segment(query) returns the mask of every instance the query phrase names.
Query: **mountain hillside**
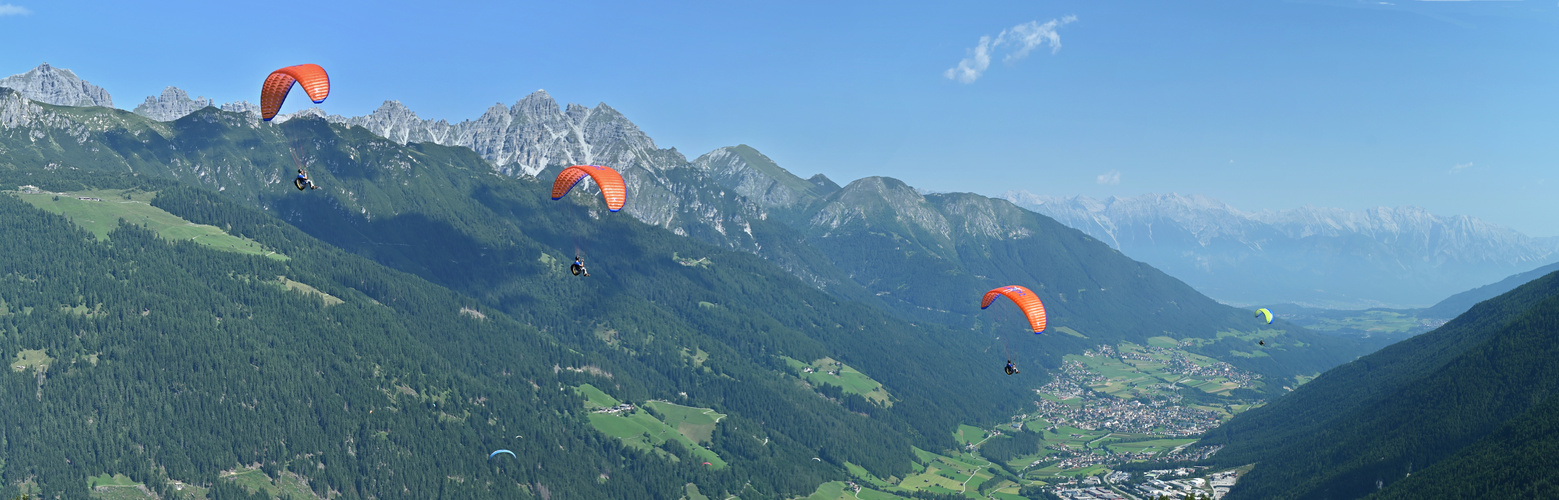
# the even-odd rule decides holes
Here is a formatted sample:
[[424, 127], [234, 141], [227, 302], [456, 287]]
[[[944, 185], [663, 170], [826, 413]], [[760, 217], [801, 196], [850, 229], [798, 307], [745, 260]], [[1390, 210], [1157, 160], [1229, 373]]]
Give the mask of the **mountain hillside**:
[[[1284, 398], [1238, 416], [1204, 436], [1203, 443], [1226, 445], [1213, 461], [1222, 465], [1257, 464], [1227, 498], [1359, 498], [1384, 487], [1389, 495], [1397, 482], [1411, 474], [1416, 481], [1405, 485], [1406, 490], [1453, 480], [1479, 492], [1521, 485], [1499, 485], [1505, 478], [1500, 469], [1481, 464], [1471, 469], [1434, 468], [1447, 476], [1419, 478], [1443, 459], [1490, 453], [1482, 440], [1509, 440], [1509, 433], [1552, 421], [1553, 415], [1546, 404], [1559, 389], [1559, 328], [1559, 272], [1540, 278], [1478, 305], [1446, 325], [1330, 370]], [[1523, 447], [1526, 461], [1546, 461], [1543, 447]]]
[[1107, 199], [1042, 197], [1021, 191], [1008, 192], [1007, 199], [1083, 231], [1136, 258], [1162, 268], [1221, 301], [1236, 304], [1294, 303], [1311, 307], [1354, 309], [1373, 307], [1411, 308], [1431, 304], [1445, 297], [1559, 258], [1559, 244], [1550, 239], [1531, 238], [1515, 231], [1466, 216], [1441, 217], [1414, 207], [1374, 208], [1359, 212], [1313, 207], [1277, 211], [1243, 212], [1206, 196], [1156, 195]]
[[[1252, 355], [1257, 330], [1244, 311], [1217, 305], [1175, 279], [1133, 261], [1079, 233], [1000, 200], [961, 194], [924, 196], [895, 179], [867, 178], [838, 189], [824, 177], [801, 182], [750, 148], [732, 148], [690, 164], [658, 169], [656, 159], [681, 158], [675, 151], [600, 144], [603, 150], [625, 152], [622, 169], [636, 195], [624, 212], [650, 224], [725, 247], [757, 253], [799, 279], [842, 299], [886, 306], [903, 317], [968, 329], [979, 323], [987, 346], [1000, 311], [983, 314], [971, 306], [986, 289], [1019, 282], [1045, 290], [1055, 311], [1053, 324], [1077, 333], [1016, 345], [1025, 357], [1047, 364], [1055, 352], [1075, 352], [1099, 344], [1158, 336], [1207, 338], [1196, 349], [1279, 381], [1312, 374], [1367, 351], [1367, 345], [1284, 327], [1265, 335], [1292, 335]], [[581, 222], [527, 221], [534, 200], [545, 200], [544, 184], [529, 175], [511, 179], [465, 148], [447, 148], [425, 143], [402, 146], [361, 128], [344, 129], [307, 116], [278, 124], [208, 108], [172, 122], [154, 122], [130, 113], [104, 109], [57, 107], [31, 102], [13, 93], [0, 98], [0, 138], [18, 152], [6, 160], [19, 167], [45, 168], [50, 164], [170, 178], [195, 183], [274, 214], [327, 241], [474, 296], [517, 315], [523, 274], [537, 269], [514, 255], [580, 249], [591, 255], [615, 249], [580, 234]], [[293, 165], [286, 145], [297, 144], [322, 190], [300, 196], [287, 181]], [[727, 187], [708, 178], [709, 165], [738, 161], [751, 167], [731, 170]], [[768, 198], [766, 209], [740, 193], [769, 182], [765, 192], [795, 194]], [[662, 224], [638, 211], [657, 207], [674, 213]], [[532, 95], [522, 110], [535, 108], [544, 96]], [[1281, 391], [1285, 383], [1264, 384], [1262, 391]]]
[[[915, 457], [909, 445], [939, 450], [955, 446], [947, 431], [966, 421], [989, 421], [1020, 409], [1028, 385], [1003, 384], [997, 360], [980, 355], [984, 340], [929, 325], [914, 326], [867, 307], [842, 303], [751, 254], [725, 251], [594, 207], [588, 190], [561, 203], [548, 200], [542, 182], [493, 175], [490, 165], [466, 149], [429, 145], [397, 146], [360, 128], [345, 129], [305, 117], [279, 125], [254, 124], [245, 117], [208, 108], [172, 123], [150, 122], [138, 115], [99, 108], [57, 108], [24, 101], [23, 124], [0, 135], [7, 145], [33, 154], [11, 156], [3, 171], [11, 184], [31, 183], [57, 191], [59, 184], [105, 182], [122, 171], [155, 186], [169, 178], [187, 179], [223, 192], [221, 198], [169, 185], [158, 195], [158, 205], [193, 222], [228, 228], [291, 256], [287, 243], [277, 241], [275, 224], [224, 205], [237, 201], [277, 215], [334, 244], [470, 294], [475, 302], [539, 327], [589, 357], [611, 384], [600, 384], [617, 399], [641, 402], [655, 398], [714, 409], [743, 434], [724, 435], [718, 426], [708, 448], [732, 467], [730, 478], [757, 489], [742, 496], [766, 497], [804, 494], [824, 480], [842, 478], [847, 463], [886, 477], [905, 475]], [[875, 404], [858, 395], [803, 383], [784, 359], [840, 359], [880, 382], [892, 399]], [[324, 190], [302, 194], [276, 181], [265, 162], [284, 158], [288, 137], [304, 139]], [[585, 281], [568, 276], [563, 265], [576, 243], [584, 247], [595, 276]], [[80, 118], [116, 126], [105, 129], [54, 128], [38, 123]], [[825, 464], [754, 477], [780, 463], [810, 463], [814, 456]], [[331, 275], [352, 283], [356, 271], [344, 266]], [[754, 450], [746, 440], [755, 436], [775, 444]], [[86, 141], [61, 140], [69, 129], [86, 135]], [[148, 139], [108, 145], [135, 132]], [[480, 337], [467, 337], [463, 346], [480, 349]], [[1042, 383], [1042, 373], [1026, 383]]]
[[[0, 254], [6, 274], [0, 281], [0, 351], [12, 366], [0, 378], [0, 423], [6, 430], [0, 442], [0, 497], [30, 490], [50, 498], [88, 498], [87, 476], [122, 474], [166, 499], [204, 491], [219, 499], [243, 493], [225, 474], [251, 470], [320, 497], [527, 498], [542, 490], [596, 498], [663, 498], [698, 474], [654, 461], [630, 462], [625, 448], [603, 441], [584, 423], [578, 398], [554, 388], [599, 378], [554, 368], [587, 366], [590, 361], [534, 328], [419, 279], [324, 246], [283, 225], [271, 224], [259, 238], [282, 258], [219, 251], [194, 243], [168, 241], [139, 226], [124, 223], [101, 239], [10, 195], [0, 195]], [[510, 448], [520, 459], [507, 465], [484, 460], [488, 450]], [[615, 481], [598, 481], [601, 473], [613, 474]]]
[[1432, 306], [1418, 312], [1419, 316], [1434, 318], [1453, 318], [1468, 310], [1478, 303], [1501, 295], [1524, 284], [1559, 270], [1559, 263], [1554, 263], [1536, 268], [1530, 271], [1515, 274], [1497, 282], [1476, 288], [1453, 295]]

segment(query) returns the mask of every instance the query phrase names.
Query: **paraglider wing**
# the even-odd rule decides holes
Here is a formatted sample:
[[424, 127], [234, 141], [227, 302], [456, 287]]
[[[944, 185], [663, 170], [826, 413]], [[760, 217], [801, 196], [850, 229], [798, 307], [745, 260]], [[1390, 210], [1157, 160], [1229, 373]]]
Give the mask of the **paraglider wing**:
[[329, 77], [323, 68], [314, 64], [303, 64], [278, 69], [268, 76], [262, 87], [261, 108], [263, 120], [270, 121], [277, 115], [288, 93], [295, 82], [299, 84], [314, 104], [321, 103], [329, 96]]
[[986, 293], [983, 298], [981, 304], [982, 309], [988, 308], [998, 296], [1005, 296], [1020, 307], [1025, 314], [1035, 334], [1039, 334], [1046, 328], [1047, 318], [1042, 302], [1033, 292], [1022, 286], [1013, 285], [994, 289]]
[[624, 181], [620, 174], [615, 170], [605, 166], [583, 165], [576, 165], [563, 170], [555, 180], [551, 195], [553, 200], [559, 200], [571, 190], [579, 181], [588, 176], [598, 185], [609, 210], [615, 212], [619, 210], [624, 206], [626, 199], [626, 189]]
[[1255, 311], [1255, 317], [1259, 319], [1263, 319], [1267, 324], [1271, 324], [1273, 321], [1273, 315], [1267, 308], [1261, 308]]
[[489, 455], [489, 459], [490, 459], [501, 453], [506, 453], [513, 457], [517, 459], [517, 457], [512, 451], [505, 449], [500, 449], [493, 452]]

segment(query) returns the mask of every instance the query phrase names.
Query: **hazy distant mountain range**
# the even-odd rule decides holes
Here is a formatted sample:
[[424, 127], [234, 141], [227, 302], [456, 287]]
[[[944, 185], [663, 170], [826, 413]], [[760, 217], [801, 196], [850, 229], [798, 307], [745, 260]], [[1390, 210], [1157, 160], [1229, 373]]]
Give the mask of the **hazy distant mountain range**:
[[1134, 257], [1167, 271], [1217, 299], [1234, 304], [1293, 303], [1317, 307], [1422, 307], [1445, 297], [1559, 260], [1559, 238], [1532, 238], [1511, 229], [1466, 216], [1437, 216], [1417, 207], [1375, 208], [1359, 211], [1314, 207], [1276, 211], [1244, 212], [1207, 196], [1170, 194], [1104, 199], [1035, 196], [1025, 191], [1011, 191], [1005, 198], [1087, 233]]

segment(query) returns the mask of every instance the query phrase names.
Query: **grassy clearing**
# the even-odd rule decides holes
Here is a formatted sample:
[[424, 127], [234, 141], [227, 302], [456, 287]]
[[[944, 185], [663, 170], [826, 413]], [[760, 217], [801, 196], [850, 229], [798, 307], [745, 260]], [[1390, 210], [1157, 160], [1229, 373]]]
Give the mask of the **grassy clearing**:
[[142, 500], [157, 498], [145, 489], [143, 483], [138, 483], [121, 474], [105, 474], [87, 478], [90, 498], [106, 500]]
[[1072, 328], [1063, 326], [1055, 326], [1050, 329], [1076, 337], [1081, 338], [1087, 338], [1085, 335]]
[[214, 226], [195, 224], [149, 204], [155, 193], [135, 190], [103, 190], [59, 193], [16, 194], [19, 198], [41, 209], [65, 216], [78, 226], [92, 233], [101, 241], [108, 240], [108, 233], [117, 227], [120, 219], [149, 228], [164, 238], [177, 241], [188, 240], [217, 250], [264, 256], [280, 260], [287, 260], [286, 256], [272, 252], [253, 240], [234, 236]]
[[231, 481], [251, 492], [262, 492], [272, 498], [284, 498], [305, 499], [318, 497], [306, 484], [303, 480], [294, 474], [283, 472], [280, 477], [274, 479], [269, 477], [257, 468], [243, 468], [220, 472], [219, 476], [223, 479]]
[[695, 350], [690, 350], [687, 348], [683, 348], [681, 354], [683, 358], [691, 362], [696, 367], [701, 367], [703, 363], [709, 359], [709, 353], [699, 348]]
[[853, 498], [853, 490], [849, 489], [844, 481], [830, 481], [819, 485], [815, 492], [807, 497], [806, 500], [839, 500]]
[[12, 364], [10, 365], [12, 370], [18, 372], [34, 369], [42, 371], [46, 371], [48, 367], [55, 359], [47, 356], [46, 351], [42, 349], [34, 350], [22, 350], [17, 353]]
[[685, 406], [663, 401], [649, 401], [644, 404], [660, 414], [665, 424], [677, 430], [680, 434], [697, 443], [706, 443], [710, 441], [713, 432], [719, 420], [727, 416], [715, 412], [711, 409]]
[[301, 292], [305, 294], [312, 294], [321, 298], [327, 307], [343, 303], [343, 300], [319, 290], [305, 283], [290, 280], [284, 276], [278, 276], [274, 283], [281, 286], [286, 289]]
[[989, 436], [989, 432], [983, 429], [965, 424], [960, 424], [956, 430], [954, 435], [961, 445], [966, 445], [981, 442]]
[[[622, 441], [628, 446], [656, 454], [674, 461], [681, 460], [660, 448], [669, 440], [677, 441], [692, 454], [695, 462], [689, 465], [700, 466], [707, 461], [710, 468], [717, 470], [725, 468], [726, 464], [720, 456], [698, 443], [708, 442], [718, 421], [725, 416], [707, 408], [689, 407], [661, 401], [652, 401], [645, 404], [664, 417], [664, 421], [641, 408], [626, 412], [608, 413], [592, 412], [588, 417], [591, 425], [599, 431]], [[574, 390], [586, 398], [585, 407], [592, 410], [615, 407], [622, 403], [589, 384], [583, 384]]]
[[[896, 491], [923, 491], [946, 494], [964, 491], [971, 493], [977, 491], [980, 484], [996, 478], [985, 469], [990, 465], [985, 461], [975, 456], [966, 454], [956, 457], [932, 453], [914, 447], [920, 467], [916, 468], [921, 472], [909, 476], [890, 489], [888, 493]], [[966, 435], [972, 435], [976, 433], [962, 428], [962, 425], [960, 430]], [[983, 434], [983, 430], [975, 429]]]
[[691, 267], [707, 268], [713, 264], [707, 257], [698, 258], [683, 257], [674, 251], [672, 259], [682, 266]]
[[103, 474], [101, 475], [88, 477], [88, 488], [94, 488], [98, 486], [133, 486], [141, 484], [122, 474]]
[[802, 378], [815, 385], [830, 385], [838, 387], [845, 393], [859, 395], [872, 402], [884, 407], [892, 407], [891, 396], [880, 383], [850, 366], [828, 357], [806, 363], [788, 357], [780, 356]]
[[585, 405], [587, 409], [608, 408], [618, 406], [620, 402], [592, 385], [587, 383], [575, 388], [576, 393], [586, 398]]
[[693, 483], [687, 483], [684, 488], [684, 495], [683, 500], [709, 500], [709, 498], [700, 492], [698, 487]]

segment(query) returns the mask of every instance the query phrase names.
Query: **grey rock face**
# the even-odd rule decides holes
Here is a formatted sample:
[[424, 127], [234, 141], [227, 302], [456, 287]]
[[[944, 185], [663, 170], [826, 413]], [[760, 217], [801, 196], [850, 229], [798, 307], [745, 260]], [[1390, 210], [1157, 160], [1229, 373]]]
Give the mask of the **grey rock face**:
[[549, 166], [572, 164], [603, 164], [618, 167], [666, 168], [686, 161], [666, 164], [652, 140], [618, 112], [605, 104], [590, 108], [575, 104], [562, 108], [544, 91], [537, 91], [508, 107], [494, 105], [478, 118], [451, 125], [445, 120], [423, 120], [399, 101], [388, 101], [368, 116], [347, 118], [330, 116], [331, 121], [364, 127], [376, 134], [404, 144], [410, 142], [431, 142], [442, 145], [468, 147], [489, 160], [503, 173], [510, 175], [535, 175]]
[[849, 226], [872, 227], [891, 221], [902, 225], [915, 227], [948, 241], [952, 236], [950, 223], [921, 194], [899, 180], [883, 177], [868, 177], [852, 182], [834, 195], [819, 209], [809, 222], [812, 229], [824, 231], [823, 236], [828, 237], [828, 231]]
[[721, 186], [730, 189], [761, 207], [768, 209], [792, 208], [811, 202], [831, 191], [818, 184], [806, 181], [781, 168], [770, 159], [747, 145], [740, 145], [733, 147], [722, 147], [701, 156], [692, 162], [691, 167], [707, 175]]
[[[322, 117], [333, 122], [362, 127], [397, 143], [428, 142], [442, 145], [468, 147], [491, 162], [498, 173], [514, 176], [536, 176], [549, 167], [579, 164], [609, 165], [622, 173], [630, 191], [634, 193], [623, 211], [642, 221], [729, 248], [759, 251], [747, 220], [764, 217], [760, 210], [733, 193], [706, 189], [710, 185], [689, 168], [687, 159], [674, 149], [661, 149], [628, 119], [606, 104], [590, 108], [575, 103], [562, 108], [544, 91], [537, 91], [510, 106], [494, 105], [478, 118], [451, 125], [446, 120], [425, 120], [398, 101], [387, 101], [371, 114], [358, 117], [327, 115], [315, 108], [298, 112]], [[580, 186], [583, 192], [593, 192], [590, 186]], [[292, 116], [280, 116], [275, 121], [282, 121]]]
[[202, 97], [191, 99], [186, 91], [171, 86], [164, 89], [159, 97], [147, 97], [145, 101], [134, 109], [134, 113], [159, 121], [174, 121], [198, 110], [213, 105], [212, 100]]
[[70, 70], [55, 68], [45, 63], [27, 72], [0, 79], [0, 86], [15, 89], [29, 100], [48, 104], [70, 106], [94, 106], [113, 107], [112, 99], [106, 90], [82, 80]]
[[251, 115], [252, 119], [256, 120], [260, 120], [260, 109], [259, 105], [251, 103], [245, 100], [223, 104], [220, 108], [224, 111], [248, 115]]

